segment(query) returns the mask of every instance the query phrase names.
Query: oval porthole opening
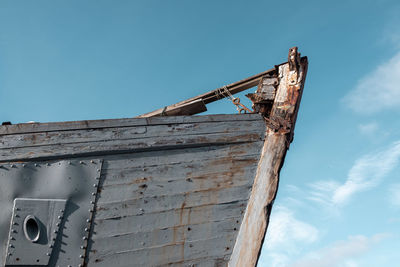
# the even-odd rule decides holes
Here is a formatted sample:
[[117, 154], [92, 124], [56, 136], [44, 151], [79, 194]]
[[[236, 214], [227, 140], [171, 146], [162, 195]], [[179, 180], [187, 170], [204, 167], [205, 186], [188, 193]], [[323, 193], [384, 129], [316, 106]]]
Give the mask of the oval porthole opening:
[[23, 227], [25, 236], [28, 240], [32, 242], [36, 242], [39, 240], [40, 234], [40, 226], [38, 221], [33, 215], [29, 215], [25, 218], [24, 222], [24, 226]]

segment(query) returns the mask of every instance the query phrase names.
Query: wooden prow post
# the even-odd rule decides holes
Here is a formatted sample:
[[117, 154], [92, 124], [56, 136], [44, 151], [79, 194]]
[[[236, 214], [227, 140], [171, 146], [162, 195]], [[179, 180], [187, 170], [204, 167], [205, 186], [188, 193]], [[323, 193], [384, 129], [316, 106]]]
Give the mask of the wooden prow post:
[[255, 109], [264, 116], [267, 126], [266, 136], [251, 194], [231, 257], [228, 265], [231, 267], [256, 266], [257, 264], [269, 221], [271, 209], [276, 196], [279, 180], [279, 176], [280, 170], [283, 164], [286, 152], [293, 137], [293, 133], [304, 85], [308, 65], [308, 61], [306, 57], [300, 58], [300, 54], [297, 51], [297, 47], [289, 49], [289, 55], [288, 62], [279, 66], [278, 83], [273, 86], [273, 82], [266, 81], [261, 81], [256, 93], [249, 95]]

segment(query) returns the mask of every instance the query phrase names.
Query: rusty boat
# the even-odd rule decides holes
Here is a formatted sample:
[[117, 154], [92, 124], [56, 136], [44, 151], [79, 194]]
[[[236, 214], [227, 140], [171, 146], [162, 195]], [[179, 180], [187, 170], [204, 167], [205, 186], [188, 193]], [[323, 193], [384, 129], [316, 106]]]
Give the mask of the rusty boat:
[[[280, 171], [288, 148], [291, 142], [307, 71], [308, 61], [294, 47], [289, 50], [288, 61], [256, 75], [201, 95], [134, 118], [46, 123], [25, 123], [0, 126], [0, 266], [218, 266], [256, 266], [267, 229], [270, 214], [277, 191]], [[239, 110], [240, 114], [192, 116], [206, 110], [206, 104], [229, 97]], [[244, 106], [232, 95], [257, 86], [256, 92], [247, 95], [253, 104], [251, 109]]]

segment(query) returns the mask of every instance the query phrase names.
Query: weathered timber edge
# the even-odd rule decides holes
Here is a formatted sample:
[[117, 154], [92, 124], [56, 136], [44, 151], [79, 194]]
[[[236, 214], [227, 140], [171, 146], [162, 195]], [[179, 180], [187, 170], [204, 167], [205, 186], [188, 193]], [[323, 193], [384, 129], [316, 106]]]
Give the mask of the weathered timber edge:
[[279, 174], [285, 158], [286, 152], [293, 137], [293, 133], [304, 85], [308, 65], [308, 61], [306, 57], [300, 58], [296, 47], [289, 50], [289, 58], [288, 63], [279, 66], [279, 83], [271, 110], [265, 113], [265, 118], [268, 126], [263, 148], [251, 194], [238, 235], [231, 258], [229, 262], [229, 267], [252, 266], [256, 266], [258, 261], [268, 225], [272, 206], [276, 196], [279, 182]]
[[21, 124], [1, 127], [7, 128], [7, 134], [0, 135], [0, 162], [30, 160], [60, 159], [64, 158], [133, 153], [145, 151], [166, 150], [181, 148], [213, 146], [263, 141], [265, 137], [265, 125], [262, 117], [258, 114], [250, 115], [214, 115], [194, 117], [176, 117], [137, 119], [52, 123], [42, 124]]

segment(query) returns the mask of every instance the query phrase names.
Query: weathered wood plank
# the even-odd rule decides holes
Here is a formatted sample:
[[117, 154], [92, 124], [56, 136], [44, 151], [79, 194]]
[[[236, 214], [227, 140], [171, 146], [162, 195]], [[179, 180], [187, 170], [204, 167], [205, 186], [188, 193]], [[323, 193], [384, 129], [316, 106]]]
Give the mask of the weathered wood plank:
[[153, 247], [152, 249], [136, 250], [127, 250], [111, 253], [107, 255], [99, 256], [93, 254], [90, 259], [91, 264], [95, 263], [98, 266], [153, 266], [166, 265], [177, 262], [205, 257], [219, 257], [231, 253], [232, 247], [227, 246], [226, 244], [234, 244], [235, 233], [222, 236], [217, 236], [211, 239], [191, 241], [189, 241], [179, 244], [174, 244], [158, 247]]
[[251, 194], [230, 261], [229, 266], [241, 267], [242, 266], [256, 266], [269, 221], [269, 217], [274, 200], [276, 196], [279, 180], [279, 175], [284, 159], [286, 152], [291, 141], [305, 79], [307, 68], [307, 58], [300, 59], [297, 53], [297, 48], [292, 48], [289, 53], [289, 63], [279, 66], [279, 73], [280, 81], [270, 115], [267, 121], [273, 125], [267, 129], [267, 133], [258, 168]]
[[115, 235], [101, 236], [96, 236], [94, 240], [96, 244], [96, 249], [92, 252], [100, 257], [121, 251], [128, 250], [150, 250], [155, 247], [159, 247], [176, 244], [181, 244], [185, 242], [190, 242], [198, 240], [204, 240], [231, 233], [238, 231], [240, 225], [241, 217], [236, 218], [232, 218], [221, 221], [212, 222], [208, 222], [201, 224], [191, 224], [181, 225], [169, 228], [155, 229], [151, 231], [145, 232], [127, 233]]
[[[95, 232], [93, 235], [94, 240], [97, 236], [106, 234], [109, 235], [115, 235], [127, 233], [151, 231], [155, 229], [161, 229], [191, 224], [199, 224], [209, 222], [220, 221], [232, 218], [240, 217], [244, 212], [247, 201], [243, 200], [237, 202], [207, 205], [186, 208], [184, 204], [180, 209], [169, 210], [155, 213], [148, 213], [144, 212], [143, 214], [130, 216], [119, 216], [104, 218], [104, 219], [96, 217], [95, 220]], [[95, 249], [95, 245], [94, 243], [93, 249]]]
[[158, 138], [168, 136], [175, 136], [218, 133], [235, 132], [253, 132], [257, 133], [264, 129], [263, 122], [256, 123], [253, 121], [241, 121], [240, 123], [232, 122], [214, 122], [192, 123], [180, 124], [160, 125], [148, 126], [118, 127], [97, 129], [85, 130], [77, 130], [50, 132], [18, 134], [2, 136], [0, 139], [1, 149], [10, 148], [32, 147], [46, 145], [54, 145], [80, 143], [97, 142], [102, 142], [110, 140], [122, 140]]
[[102, 219], [113, 218], [121, 216], [129, 216], [140, 215], [144, 213], [154, 213], [176, 209], [180, 209], [182, 205], [189, 208], [206, 205], [228, 203], [245, 200], [249, 199], [251, 185], [248, 181], [247, 185], [241, 186], [214, 189], [214, 188], [196, 191], [192, 191], [176, 193], [169, 195], [165, 193], [160, 195], [154, 194], [150, 197], [139, 198], [130, 200], [119, 201], [108, 203], [100, 203], [96, 211], [98, 219]]
[[0, 125], [0, 135], [6, 135], [10, 134], [43, 132], [60, 131], [70, 130], [93, 129], [121, 127], [143, 126], [156, 125], [181, 124], [184, 123], [218, 122], [237, 121], [263, 120], [259, 114], [219, 114], [217, 115], [195, 116], [162, 117], [144, 118], [107, 119], [105, 120], [92, 120], [76, 121], [60, 122], [38, 123], [25, 123], [10, 125]]
[[[210, 133], [206, 133], [206, 128], [201, 127], [198, 134], [191, 123], [186, 127], [176, 127], [166, 133], [170, 135], [152, 136], [143, 136], [136, 138], [134, 136], [137, 131], [127, 133], [123, 131], [119, 131], [115, 133], [104, 134], [103, 132], [89, 131], [84, 134], [78, 133], [78, 136], [87, 135], [95, 135], [82, 140], [80, 140], [75, 133], [71, 133], [72, 137], [68, 138], [62, 135], [52, 134], [56, 140], [46, 139], [50, 144], [47, 145], [45, 141], [40, 142], [40, 146], [31, 146], [11, 148], [0, 148], [0, 161], [24, 160], [25, 159], [70, 156], [77, 156], [101, 154], [110, 154], [118, 152], [122, 152], [146, 150], [164, 149], [180, 147], [185, 147], [208, 146], [212, 144], [219, 144], [253, 142], [263, 140], [264, 136], [263, 129], [266, 129], [259, 120], [251, 126], [247, 121], [243, 121], [243, 125], [238, 122], [232, 123], [226, 123], [225, 126], [233, 131], [224, 131], [221, 123], [209, 124], [215, 128], [215, 133], [210, 126]], [[150, 130], [155, 135], [157, 131]], [[102, 137], [106, 134], [106, 138]], [[29, 138], [37, 138], [35, 136]]]

